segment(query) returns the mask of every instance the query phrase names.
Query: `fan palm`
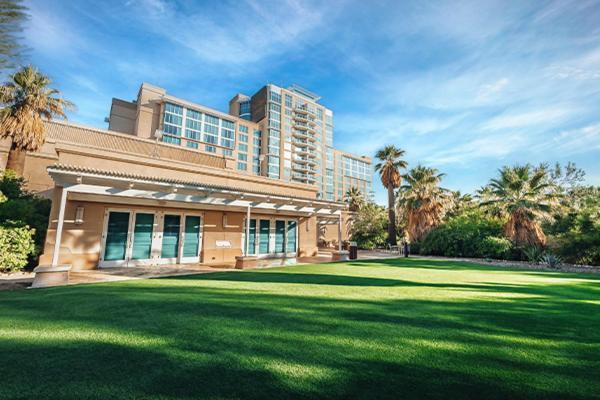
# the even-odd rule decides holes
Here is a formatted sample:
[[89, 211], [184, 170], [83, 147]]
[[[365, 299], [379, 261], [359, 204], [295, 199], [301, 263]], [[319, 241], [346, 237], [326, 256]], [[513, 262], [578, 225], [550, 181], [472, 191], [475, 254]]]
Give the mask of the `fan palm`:
[[344, 202], [348, 203], [350, 211], [357, 211], [361, 209], [365, 204], [365, 200], [363, 195], [361, 191], [356, 187], [350, 187], [346, 192], [344, 196]]
[[388, 145], [381, 149], [376, 154], [376, 158], [381, 161], [375, 165], [375, 170], [380, 173], [381, 182], [388, 192], [388, 243], [391, 245], [397, 245], [396, 232], [395, 197], [395, 189], [400, 187], [402, 178], [400, 170], [407, 167], [407, 162], [401, 158], [405, 155], [405, 151], [392, 145]]
[[504, 227], [504, 235], [517, 244], [522, 245], [544, 246], [546, 242], [546, 237], [539, 224], [540, 219], [548, 216], [555, 204], [556, 197], [547, 178], [547, 171], [543, 168], [533, 168], [530, 164], [510, 167], [506, 166], [499, 170], [500, 177], [491, 180], [489, 184], [481, 191], [483, 195], [481, 205], [496, 214], [507, 216], [508, 220]]
[[403, 210], [406, 220], [406, 227], [408, 235], [410, 241], [419, 241], [435, 227], [439, 225], [447, 211], [453, 203], [453, 198], [452, 193], [447, 190], [440, 187], [439, 185], [444, 175], [434, 168], [430, 168], [419, 165], [403, 176], [405, 184], [400, 187], [398, 204]]
[[44, 120], [49, 121], [56, 117], [66, 118], [65, 110], [73, 108], [72, 103], [59, 97], [61, 93], [56, 89], [50, 88], [51, 80], [32, 66], [24, 66], [11, 76], [10, 80], [0, 87], [0, 139], [8, 138], [12, 140], [11, 154], [9, 154], [9, 166], [18, 166], [18, 159], [27, 151], [37, 151], [45, 141], [45, 131]]

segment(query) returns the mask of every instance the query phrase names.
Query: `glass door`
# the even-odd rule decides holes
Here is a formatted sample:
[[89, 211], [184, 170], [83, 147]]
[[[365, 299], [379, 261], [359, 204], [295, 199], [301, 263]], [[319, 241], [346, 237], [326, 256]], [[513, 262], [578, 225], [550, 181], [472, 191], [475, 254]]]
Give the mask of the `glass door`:
[[129, 237], [129, 232], [130, 212], [110, 211], [108, 214], [105, 231], [103, 257], [99, 265], [105, 267], [124, 266], [127, 262], [127, 252]]
[[260, 220], [259, 237], [259, 254], [269, 254], [269, 248], [270, 226], [270, 220]]
[[256, 253], [256, 220], [251, 218], [250, 222], [249, 233], [248, 254], [249, 255], [255, 255]]
[[134, 220], [133, 235], [131, 247], [130, 264], [136, 265], [137, 264], [147, 264], [151, 262], [151, 255], [154, 225], [154, 213], [148, 213], [136, 212], [134, 216]]
[[275, 246], [274, 253], [285, 253], [285, 234], [286, 226], [285, 221], [281, 220], [275, 220]]
[[296, 221], [288, 221], [287, 224], [287, 247], [286, 252], [289, 253], [296, 253], [296, 231], [297, 233], [296, 226]]
[[181, 261], [183, 263], [196, 263], [200, 261], [201, 237], [201, 216], [186, 215], [185, 218], [183, 237], [183, 245]]
[[177, 263], [179, 255], [180, 234], [181, 226], [181, 216], [177, 215], [165, 214], [163, 224], [163, 232], [161, 253], [161, 257], [164, 262], [173, 263]]

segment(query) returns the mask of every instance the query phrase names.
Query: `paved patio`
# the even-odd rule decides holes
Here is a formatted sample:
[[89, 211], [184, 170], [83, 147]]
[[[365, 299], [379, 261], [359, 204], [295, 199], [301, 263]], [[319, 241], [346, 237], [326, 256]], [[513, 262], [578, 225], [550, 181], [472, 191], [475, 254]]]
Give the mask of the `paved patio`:
[[[122, 281], [136, 279], [144, 279], [171, 276], [200, 274], [216, 272], [240, 272], [234, 268], [234, 263], [215, 266], [211, 266], [196, 264], [181, 264], [154, 266], [114, 268], [80, 271], [71, 271], [69, 278], [69, 285]], [[34, 274], [30, 272], [24, 272], [8, 275], [4, 274], [0, 275], [0, 290], [11, 290], [29, 287], [33, 280]], [[399, 257], [399, 254], [383, 251], [362, 251], [358, 251], [358, 260], [364, 260]], [[296, 264], [310, 264], [331, 262], [331, 254], [326, 251], [322, 251], [313, 257], [299, 257]], [[276, 262], [269, 265], [256, 268], [270, 268], [280, 266]]]

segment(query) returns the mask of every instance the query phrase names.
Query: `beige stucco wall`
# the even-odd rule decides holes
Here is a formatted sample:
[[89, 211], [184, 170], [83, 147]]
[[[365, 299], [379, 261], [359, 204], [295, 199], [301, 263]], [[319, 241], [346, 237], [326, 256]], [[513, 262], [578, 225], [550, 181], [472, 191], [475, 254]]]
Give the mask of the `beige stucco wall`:
[[[201, 263], [211, 265], [230, 264], [235, 260], [235, 256], [242, 255], [242, 236], [244, 229], [245, 213], [204, 210], [200, 207], [193, 210], [170, 207], [125, 206], [108, 203], [68, 200], [66, 205], [59, 259], [59, 264], [70, 264], [74, 270], [85, 270], [97, 268], [100, 258], [105, 215], [108, 209], [114, 210], [145, 211], [175, 213], [201, 213], [203, 217], [202, 228], [203, 235], [202, 244]], [[316, 217], [294, 217], [281, 215], [282, 218], [298, 218], [298, 238], [299, 256], [313, 256], [317, 253], [316, 238]], [[53, 195], [53, 203], [44, 251], [40, 258], [40, 264], [50, 264], [54, 248], [57, 222], [59, 200], [62, 189], [58, 188]], [[74, 220], [77, 207], [84, 207], [84, 219], [82, 224], [77, 225]], [[216, 243], [219, 239], [231, 242], [231, 248], [217, 248]], [[254, 213], [251, 218], [267, 217], [272, 215], [263, 213]], [[223, 226], [225, 214], [227, 226]]]
[[109, 120], [109, 125], [108, 129], [112, 131], [134, 135], [135, 130], [136, 119], [137, 111], [137, 107], [136, 103], [128, 102], [118, 99], [113, 98], [112, 101]]

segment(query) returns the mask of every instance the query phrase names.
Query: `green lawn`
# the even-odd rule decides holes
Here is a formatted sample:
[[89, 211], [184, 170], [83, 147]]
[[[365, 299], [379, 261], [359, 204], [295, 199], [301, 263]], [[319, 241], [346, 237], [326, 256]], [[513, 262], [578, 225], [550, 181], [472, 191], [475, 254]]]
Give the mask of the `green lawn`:
[[456, 399], [461, 398], [531, 399], [540, 398], [592, 398], [600, 395], [600, 276], [500, 269], [457, 262], [418, 259], [339, 263], [191, 276], [0, 293], [0, 398], [30, 399], [201, 398], [279, 399], [290, 398]]

